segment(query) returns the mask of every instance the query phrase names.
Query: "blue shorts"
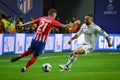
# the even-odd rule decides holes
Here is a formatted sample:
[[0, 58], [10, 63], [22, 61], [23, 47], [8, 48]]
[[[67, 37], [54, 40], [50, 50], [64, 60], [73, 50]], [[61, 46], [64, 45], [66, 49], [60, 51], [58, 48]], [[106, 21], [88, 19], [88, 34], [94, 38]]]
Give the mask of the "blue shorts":
[[31, 45], [28, 49], [29, 50], [33, 50], [34, 52], [34, 56], [40, 56], [38, 55], [42, 54], [43, 51], [45, 47], [45, 43], [47, 42], [40, 42], [33, 39], [32, 38]]

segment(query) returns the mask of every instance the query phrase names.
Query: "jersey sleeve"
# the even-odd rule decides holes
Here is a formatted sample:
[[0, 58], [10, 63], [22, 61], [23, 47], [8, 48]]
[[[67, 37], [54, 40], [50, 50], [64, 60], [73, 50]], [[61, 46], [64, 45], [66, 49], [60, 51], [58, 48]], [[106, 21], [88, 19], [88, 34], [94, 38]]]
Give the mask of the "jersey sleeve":
[[38, 23], [40, 19], [40, 18], [37, 19], [36, 20], [35, 18], [34, 23]]
[[52, 25], [58, 28], [62, 28], [63, 26], [64, 25], [59, 22], [55, 20], [53, 20], [52, 23]]
[[83, 30], [84, 24], [83, 24], [76, 34], [79, 36], [81, 35]]
[[109, 36], [108, 35], [103, 29], [98, 26], [96, 26], [96, 28], [97, 32], [101, 34], [105, 37]]

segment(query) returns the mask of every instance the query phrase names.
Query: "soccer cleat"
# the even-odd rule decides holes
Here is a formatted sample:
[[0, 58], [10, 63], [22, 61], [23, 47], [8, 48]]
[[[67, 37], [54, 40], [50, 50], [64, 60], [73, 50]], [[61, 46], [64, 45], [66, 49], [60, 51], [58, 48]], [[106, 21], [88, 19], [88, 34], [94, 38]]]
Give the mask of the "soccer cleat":
[[70, 71], [70, 67], [67, 65], [59, 65], [59, 68], [63, 69], [61, 70], [59, 71]]
[[25, 72], [26, 71], [26, 67], [23, 67], [21, 70], [21, 72]]
[[22, 57], [16, 56], [18, 57], [13, 57], [11, 60], [11, 62], [19, 61], [18, 60]]

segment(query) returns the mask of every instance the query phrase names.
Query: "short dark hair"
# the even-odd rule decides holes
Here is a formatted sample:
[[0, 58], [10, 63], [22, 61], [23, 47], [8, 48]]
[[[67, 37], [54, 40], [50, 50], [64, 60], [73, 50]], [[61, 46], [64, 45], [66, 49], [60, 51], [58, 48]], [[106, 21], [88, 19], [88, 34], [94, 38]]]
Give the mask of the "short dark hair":
[[89, 16], [93, 18], [94, 17], [93, 14], [89, 13], [90, 14], [86, 14], [86, 16]]
[[52, 8], [52, 10], [51, 8], [48, 12], [48, 15], [52, 15], [52, 13], [57, 13], [57, 10]]

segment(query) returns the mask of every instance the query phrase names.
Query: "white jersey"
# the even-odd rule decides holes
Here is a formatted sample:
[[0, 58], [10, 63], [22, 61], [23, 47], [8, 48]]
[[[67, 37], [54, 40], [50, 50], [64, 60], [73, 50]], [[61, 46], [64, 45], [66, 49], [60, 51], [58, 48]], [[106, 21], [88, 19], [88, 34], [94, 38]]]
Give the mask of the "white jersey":
[[96, 41], [97, 35], [99, 33], [103, 35], [105, 37], [109, 36], [108, 35], [105, 31], [100, 28], [100, 27], [93, 23], [91, 25], [87, 25], [84, 23], [81, 27], [77, 33], [78, 36], [82, 34], [84, 34], [85, 38], [84, 37], [85, 40], [83, 44], [85, 44], [91, 46], [93, 49]]

